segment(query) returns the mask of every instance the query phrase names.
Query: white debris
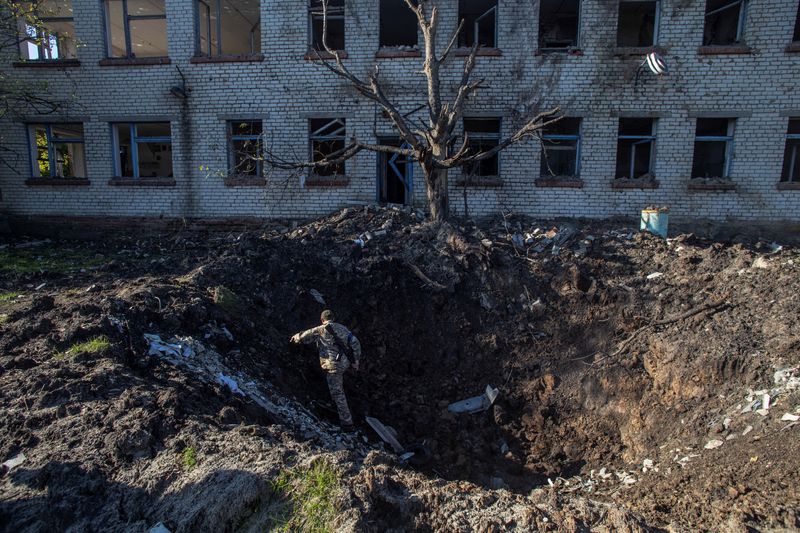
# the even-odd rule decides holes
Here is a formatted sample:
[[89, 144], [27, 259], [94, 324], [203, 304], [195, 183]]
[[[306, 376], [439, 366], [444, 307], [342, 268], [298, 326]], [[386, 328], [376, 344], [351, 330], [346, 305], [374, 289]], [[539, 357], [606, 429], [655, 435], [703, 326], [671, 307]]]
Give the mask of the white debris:
[[756, 258], [752, 265], [753, 268], [764, 269], [765, 269], [769, 268], [770, 264], [769, 260], [764, 257], [760, 257]]
[[196, 354], [190, 342], [184, 342], [170, 343], [163, 341], [159, 335], [155, 334], [144, 334], [144, 338], [148, 341], [149, 345], [148, 355], [157, 356], [165, 355], [172, 356], [192, 357]]
[[771, 402], [771, 397], [768, 393], [764, 393], [762, 397], [762, 409], [768, 410], [770, 408]]
[[753, 430], [753, 426], [749, 425], [744, 429], [743, 433], [742, 431], [742, 436], [746, 436], [747, 434]]
[[649, 470], [652, 470], [654, 467], [654, 461], [651, 459], [644, 459], [642, 465], [642, 472], [645, 473]]
[[787, 413], [782, 416], [781, 421], [786, 421], [795, 422], [799, 420], [800, 420], [800, 416], [794, 414], [788, 413]]
[[650, 274], [645, 278], [648, 280], [654, 280], [663, 277], [664, 274], [661, 272], [655, 272]]
[[499, 394], [499, 389], [494, 388], [490, 385], [487, 385], [484, 394], [453, 403], [448, 406], [448, 410], [454, 413], [466, 413], [473, 414], [478, 412], [485, 411], [493, 404]]
[[720, 447], [723, 445], [723, 441], [716, 439], [710, 441], [703, 447], [706, 449], [715, 449]]
[[309, 294], [319, 303], [324, 306], [326, 303], [321, 293], [315, 289], [311, 289], [310, 291], [309, 289]]
[[235, 380], [221, 373], [217, 373], [217, 381], [221, 384], [228, 386], [232, 393], [242, 395], [240, 396], [245, 396], [245, 394], [239, 387]]
[[2, 463], [2, 465], [6, 471], [9, 471], [25, 462], [28, 458], [23, 453], [19, 453], [18, 455]]
[[151, 528], [148, 532], [149, 533], [171, 533], [171, 531], [161, 522], [159, 522]]

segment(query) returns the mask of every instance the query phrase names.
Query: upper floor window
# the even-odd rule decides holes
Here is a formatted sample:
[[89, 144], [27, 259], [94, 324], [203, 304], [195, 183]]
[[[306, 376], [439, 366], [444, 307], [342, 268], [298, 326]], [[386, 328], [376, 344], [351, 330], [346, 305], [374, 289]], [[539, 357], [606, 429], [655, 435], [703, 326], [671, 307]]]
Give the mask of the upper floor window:
[[458, 45], [462, 47], [471, 47], [477, 42], [480, 46], [492, 48], [497, 47], [496, 37], [497, 33], [497, 0], [459, 0], [459, 20], [464, 20], [464, 25], [460, 34]]
[[113, 125], [114, 146], [118, 155], [115, 162], [115, 172], [117, 177], [130, 178], [155, 177], [173, 177], [172, 158], [171, 131], [170, 122], [154, 122], [152, 123], [118, 123]]
[[[469, 154], [473, 155], [493, 149], [499, 144], [501, 132], [501, 118], [464, 118], [464, 132], [468, 138]], [[470, 176], [491, 177], [499, 176], [499, 158], [497, 153], [489, 157], [473, 163], [464, 168], [464, 173]]]
[[800, 182], [800, 118], [790, 118], [789, 123], [784, 156], [783, 169], [781, 176], [781, 182]]
[[379, 43], [381, 47], [409, 47], [416, 48], [418, 44], [418, 23], [416, 14], [410, 9], [405, 0], [380, 0]]
[[621, 118], [619, 122], [617, 157], [615, 179], [631, 179], [652, 177], [653, 171], [655, 140], [655, 120], [650, 118]]
[[230, 121], [228, 125], [229, 145], [229, 174], [235, 176], [258, 177], [263, 176], [262, 125], [262, 120], [245, 120], [241, 121]]
[[314, 174], [318, 176], [332, 176], [345, 174], [345, 161], [337, 161], [337, 156], [345, 149], [346, 133], [346, 120], [342, 118], [309, 119], [309, 142], [312, 162], [318, 162], [329, 160], [333, 163], [315, 169]]
[[131, 58], [152, 57], [168, 57], [166, 13], [163, 0], [104, 0], [107, 43], [109, 57], [124, 57]]
[[539, 25], [539, 50], [563, 50], [579, 46], [580, 8], [580, 0], [540, 0]]
[[[329, 49], [341, 51], [345, 49], [345, 31], [344, 0], [328, 0], [327, 5], [327, 14], [323, 9], [322, 0], [311, 0], [309, 12], [309, 22], [310, 46], [312, 50], [321, 51], [325, 50], [325, 42]], [[327, 35], [322, 34], [327, 25]]]
[[729, 178], [732, 156], [735, 119], [723, 118], [699, 118], [697, 121], [692, 173], [692, 178]]
[[33, 24], [24, 21], [20, 22], [24, 38], [21, 44], [21, 57], [26, 60], [47, 60], [72, 59], [77, 57], [77, 47], [73, 17], [72, 0], [41, 0], [35, 4], [30, 5], [31, 14], [39, 18], [40, 24]]
[[703, 45], [728, 45], [740, 43], [743, 37], [743, 32], [746, 13], [746, 0], [707, 0], [706, 6]]
[[617, 46], [624, 47], [644, 47], [656, 45], [660, 11], [660, 0], [620, 0], [617, 33]]
[[227, 55], [243, 55], [260, 53], [261, 45], [260, 4], [259, 0], [197, 0], [197, 21], [198, 37], [197, 48], [200, 55], [216, 56]]
[[542, 152], [540, 174], [544, 177], [578, 177], [580, 172], [580, 164], [581, 118], [565, 117], [546, 127], [542, 134]]
[[31, 148], [33, 176], [47, 178], [83, 178], [87, 177], [84, 144], [83, 124], [31, 124], [29, 128], [29, 136]]

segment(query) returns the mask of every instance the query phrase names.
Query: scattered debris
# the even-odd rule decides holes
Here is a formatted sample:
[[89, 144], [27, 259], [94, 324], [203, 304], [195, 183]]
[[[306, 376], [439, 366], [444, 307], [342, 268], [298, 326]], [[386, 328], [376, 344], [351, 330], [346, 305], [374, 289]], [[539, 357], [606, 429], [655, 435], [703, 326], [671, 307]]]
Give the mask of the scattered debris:
[[792, 414], [790, 413], [786, 413], [782, 416], [781, 421], [786, 421], [795, 422], [799, 420], [800, 420], [800, 415]]
[[704, 448], [709, 450], [714, 449], [721, 447], [724, 443], [722, 440], [715, 439], [710, 441], [704, 446]]
[[226, 385], [230, 389], [232, 393], [241, 395], [242, 396], [246, 396], [245, 394], [239, 387], [235, 380], [221, 373], [217, 373], [217, 381], [221, 384]]
[[196, 353], [189, 342], [176, 342], [170, 343], [163, 341], [159, 335], [155, 334], [144, 334], [144, 338], [149, 342], [149, 348], [148, 355], [155, 356], [169, 355], [187, 357], [193, 357]]
[[485, 411], [491, 407], [499, 394], [499, 389], [494, 388], [489, 385], [487, 385], [483, 395], [473, 397], [453, 403], [448, 406], [448, 411], [455, 413], [465, 413], [472, 414]]
[[159, 522], [151, 528], [149, 529], [148, 533], [173, 533], [161, 522]]
[[24, 453], [20, 453], [12, 458], [4, 462], [0, 466], [0, 477], [5, 476], [9, 472], [26, 461], [27, 459]]
[[399, 442], [395, 436], [380, 420], [372, 417], [365, 417], [366, 421], [381, 438], [385, 442], [391, 446], [396, 453], [404, 453], [404, 447]]
[[645, 278], [648, 280], [654, 280], [662, 277], [665, 275], [661, 272], [655, 272], [650, 274]]
[[311, 296], [320, 304], [324, 306], [326, 305], [326, 302], [324, 298], [320, 292], [315, 289], [312, 289], [308, 291]]

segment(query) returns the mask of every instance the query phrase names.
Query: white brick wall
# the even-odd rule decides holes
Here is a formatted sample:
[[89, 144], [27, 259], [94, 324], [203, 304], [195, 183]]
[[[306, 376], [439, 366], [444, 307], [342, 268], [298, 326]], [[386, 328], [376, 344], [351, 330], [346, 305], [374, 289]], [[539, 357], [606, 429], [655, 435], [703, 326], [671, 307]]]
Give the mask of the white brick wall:
[[[584, 189], [535, 188], [540, 166], [537, 142], [512, 147], [501, 155], [503, 188], [468, 188], [469, 213], [476, 216], [504, 209], [539, 216], [590, 216], [632, 215], [648, 204], [669, 205], [676, 217], [800, 220], [800, 191], [777, 191], [789, 114], [800, 115], [800, 54], [784, 52], [792, 33], [799, 0], [751, 0], [744, 36], [753, 54], [698, 56], [702, 37], [704, 0], [662, 0], [660, 38], [671, 73], [662, 79], [644, 73], [637, 91], [631, 80], [641, 58], [614, 57], [617, 4], [614, 0], [583, 0], [580, 55], [537, 55], [538, 1], [499, 0], [498, 43], [502, 57], [480, 57], [475, 77], [485, 77], [491, 85], [471, 105], [469, 114], [502, 116], [504, 133], [510, 133], [526, 107], [546, 108], [560, 104], [570, 115], [583, 117], [581, 174]], [[193, 1], [166, 0], [171, 65], [111, 67], [97, 65], [106, 56], [100, 0], [73, 0], [81, 66], [68, 69], [13, 67], [5, 60], [1, 69], [9, 76], [48, 80], [54, 91], [64, 97], [74, 92], [77, 98], [60, 118], [84, 122], [90, 187], [31, 187], [24, 184], [30, 173], [24, 124], [4, 123], [4, 142], [23, 155], [15, 163], [17, 173], [0, 167], [1, 209], [9, 213], [31, 215], [185, 217], [302, 217], [320, 215], [353, 202], [373, 202], [376, 197], [376, 155], [364, 153], [347, 163], [348, 186], [337, 188], [302, 188], [283, 174], [272, 175], [267, 187], [226, 187], [221, 177], [198, 170], [203, 165], [220, 172], [226, 168], [226, 119], [262, 117], [273, 150], [306, 156], [308, 117], [345, 116], [349, 135], [355, 133], [360, 140], [374, 141], [375, 110], [320, 64], [302, 59], [307, 48], [307, 0], [262, 0], [262, 62], [190, 64], [194, 49]], [[107, 184], [113, 173], [110, 120], [170, 119], [173, 135], [175, 187], [120, 187]], [[347, 66], [364, 74], [377, 62], [389, 91], [406, 112], [425, 102], [419, 59], [374, 59], [378, 44], [378, 1], [348, 0], [346, 11]], [[738, 190], [730, 192], [689, 191], [696, 113], [719, 111], [737, 115], [732, 176]], [[618, 114], [655, 113], [659, 115], [655, 168], [659, 189], [613, 191]], [[457, 0], [440, 0], [443, 42], [457, 23]], [[184, 107], [168, 90], [181, 81], [175, 66], [184, 72], [192, 92]], [[444, 73], [447, 88], [455, 87], [462, 64], [458, 59]], [[415, 176], [417, 206], [424, 204], [424, 186], [418, 169]], [[463, 191], [454, 187], [451, 203], [455, 211], [463, 211]], [[391, 135], [390, 125], [378, 119], [377, 132]]]

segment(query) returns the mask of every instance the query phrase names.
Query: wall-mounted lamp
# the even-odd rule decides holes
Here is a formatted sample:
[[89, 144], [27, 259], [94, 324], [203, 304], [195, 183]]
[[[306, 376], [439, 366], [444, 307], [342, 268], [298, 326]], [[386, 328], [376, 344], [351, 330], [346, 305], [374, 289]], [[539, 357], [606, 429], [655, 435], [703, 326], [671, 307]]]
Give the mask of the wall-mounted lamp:
[[182, 72], [180, 68], [176, 64], [176, 69], [177, 69], [182, 80], [181, 85], [175, 85], [169, 88], [169, 92], [174, 96], [179, 99], [183, 100], [187, 99], [191, 90], [187, 88], [186, 79]]

